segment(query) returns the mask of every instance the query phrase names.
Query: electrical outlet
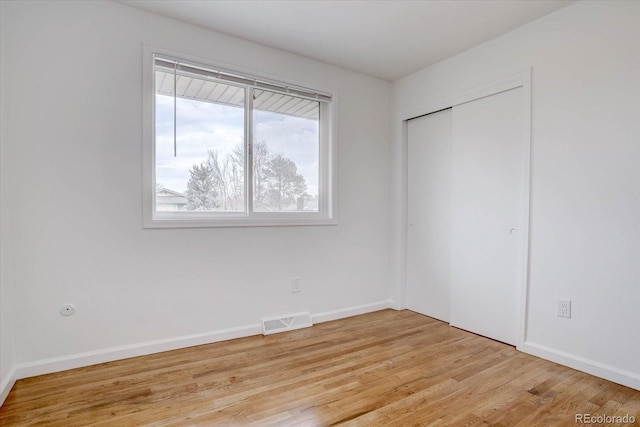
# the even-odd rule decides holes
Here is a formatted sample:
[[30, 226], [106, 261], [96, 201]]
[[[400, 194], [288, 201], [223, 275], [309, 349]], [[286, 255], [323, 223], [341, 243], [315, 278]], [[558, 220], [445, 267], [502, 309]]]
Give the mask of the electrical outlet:
[[292, 278], [291, 281], [291, 292], [293, 293], [297, 293], [301, 292], [301, 282], [300, 278]]
[[557, 304], [557, 316], [560, 317], [567, 318], [571, 318], [571, 300], [565, 299], [558, 299]]

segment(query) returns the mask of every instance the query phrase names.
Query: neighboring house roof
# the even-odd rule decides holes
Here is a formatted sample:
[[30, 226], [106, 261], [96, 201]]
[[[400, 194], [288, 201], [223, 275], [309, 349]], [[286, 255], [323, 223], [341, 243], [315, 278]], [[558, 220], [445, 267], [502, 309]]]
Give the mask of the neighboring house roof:
[[156, 191], [156, 195], [161, 197], [168, 196], [175, 196], [184, 197], [186, 196], [182, 193], [172, 190], [165, 188], [161, 188], [157, 190]]
[[188, 202], [186, 197], [184, 194], [165, 188], [160, 189], [156, 190], [156, 204], [165, 204], [186, 205]]

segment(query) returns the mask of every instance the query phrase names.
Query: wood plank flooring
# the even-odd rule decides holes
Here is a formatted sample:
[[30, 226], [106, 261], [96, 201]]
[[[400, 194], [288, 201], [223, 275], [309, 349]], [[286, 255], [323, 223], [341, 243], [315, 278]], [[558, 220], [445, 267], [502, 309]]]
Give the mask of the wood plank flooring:
[[640, 425], [640, 392], [516, 351], [513, 347], [453, 328], [442, 322], [408, 311], [386, 310], [321, 324], [311, 328], [263, 337], [257, 336], [112, 362], [18, 381], [0, 410], [0, 426], [215, 426], [219, 425], [348, 426], [575, 426], [575, 414], [634, 416], [636, 420], [632, 425]]

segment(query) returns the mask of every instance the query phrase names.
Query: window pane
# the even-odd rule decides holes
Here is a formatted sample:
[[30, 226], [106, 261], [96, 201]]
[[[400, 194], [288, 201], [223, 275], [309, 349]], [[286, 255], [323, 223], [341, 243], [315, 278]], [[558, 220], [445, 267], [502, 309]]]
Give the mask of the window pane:
[[177, 75], [175, 107], [175, 148], [174, 143], [174, 74], [158, 68], [156, 72], [156, 136], [155, 140], [156, 182], [156, 211], [178, 211], [241, 212], [245, 210], [244, 193], [244, 112], [245, 88], [185, 75]]
[[320, 102], [263, 90], [255, 90], [253, 119], [254, 127], [253, 174], [254, 210], [258, 212], [276, 212], [293, 211], [318, 212], [319, 176], [319, 151], [320, 145], [319, 130]]

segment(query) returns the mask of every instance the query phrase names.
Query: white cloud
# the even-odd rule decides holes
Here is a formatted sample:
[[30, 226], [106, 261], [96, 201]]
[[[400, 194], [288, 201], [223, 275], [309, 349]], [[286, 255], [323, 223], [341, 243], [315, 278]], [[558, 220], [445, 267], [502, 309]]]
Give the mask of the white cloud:
[[[177, 99], [177, 156], [174, 156], [173, 113], [173, 97], [158, 95], [156, 111], [156, 182], [175, 191], [184, 192], [190, 176], [189, 169], [195, 164], [201, 163], [206, 160], [209, 150], [216, 150], [222, 158], [244, 140], [244, 111], [240, 108], [183, 99]], [[309, 194], [318, 195], [318, 163], [319, 159], [318, 126], [317, 121], [257, 110], [254, 117], [254, 138], [259, 141], [265, 141], [271, 153], [281, 153], [296, 163], [299, 173], [305, 177]]]
[[189, 170], [195, 164], [199, 164], [206, 160], [209, 150], [216, 150], [222, 157], [230, 152], [234, 146], [243, 142], [244, 134], [244, 113], [242, 109], [222, 105], [182, 99], [177, 99], [176, 154], [174, 157], [173, 113], [173, 98], [166, 96], [158, 96], [156, 112], [156, 182], [175, 191], [185, 192], [190, 175]]

